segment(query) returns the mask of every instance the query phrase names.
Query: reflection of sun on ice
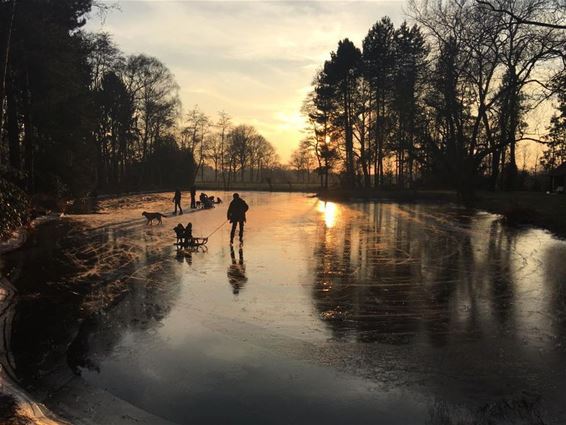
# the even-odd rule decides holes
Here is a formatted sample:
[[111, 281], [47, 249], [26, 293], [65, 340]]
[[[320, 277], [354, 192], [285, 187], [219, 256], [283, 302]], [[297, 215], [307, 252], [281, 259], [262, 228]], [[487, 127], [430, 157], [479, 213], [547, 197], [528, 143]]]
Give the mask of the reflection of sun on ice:
[[324, 219], [326, 227], [331, 228], [336, 224], [338, 212], [338, 208], [337, 204], [330, 202], [319, 202], [318, 211], [324, 214]]

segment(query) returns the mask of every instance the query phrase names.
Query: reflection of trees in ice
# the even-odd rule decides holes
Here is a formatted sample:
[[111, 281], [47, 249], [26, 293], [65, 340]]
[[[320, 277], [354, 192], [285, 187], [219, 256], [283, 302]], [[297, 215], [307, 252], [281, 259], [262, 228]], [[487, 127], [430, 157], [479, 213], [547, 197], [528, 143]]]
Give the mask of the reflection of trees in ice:
[[18, 276], [17, 284], [20, 294], [13, 334], [13, 351], [18, 377], [26, 383], [38, 384], [40, 375], [65, 375], [70, 373], [69, 366], [75, 374], [84, 369], [97, 370], [100, 359], [110, 352], [126, 331], [145, 330], [159, 325], [170, 311], [179, 289], [179, 278], [176, 274], [169, 229], [163, 226], [147, 229], [135, 213], [129, 212], [118, 217], [96, 216], [91, 222], [87, 216], [78, 221], [57, 223], [40, 228], [26, 248], [7, 259], [13, 276]]
[[180, 279], [173, 266], [174, 260], [163, 260], [158, 263], [149, 264], [139, 269], [122, 283], [129, 289], [120, 302], [105, 310], [91, 316], [85, 321], [68, 350], [68, 364], [75, 373], [80, 373], [80, 369], [99, 370], [99, 361], [115, 350], [115, 345], [121, 341], [125, 334], [133, 332], [143, 332], [159, 326], [170, 312], [178, 295], [180, 288]]
[[[501, 404], [523, 403], [524, 394], [541, 395], [541, 409], [558, 410], [556, 400], [562, 398], [564, 375], [556, 372], [564, 369], [564, 350], [566, 334], [566, 308], [563, 285], [566, 280], [565, 244], [540, 231], [508, 229], [490, 215], [467, 216], [443, 207], [423, 206], [404, 206], [406, 214], [397, 214], [395, 205], [378, 204], [349, 207], [367, 212], [330, 228], [319, 224], [313, 259], [313, 302], [321, 319], [339, 342], [336, 349], [354, 372], [379, 381], [404, 382], [416, 381], [418, 388], [430, 396], [468, 407], [481, 405], [499, 407], [498, 401], [503, 394], [510, 399]], [[444, 422], [435, 422], [440, 416], [436, 415], [429, 424], [458, 422], [449, 410]], [[465, 412], [472, 419], [480, 418], [472, 407]], [[426, 218], [432, 213], [439, 216], [438, 224]], [[511, 407], [509, 414], [522, 411]]]
[[[450, 334], [460, 334], [472, 338], [512, 325], [514, 313], [515, 282], [510, 272], [511, 264], [515, 259], [513, 249], [514, 233], [505, 231], [494, 218], [474, 219], [458, 211], [436, 210], [432, 207], [399, 208], [392, 205], [366, 204], [358, 207], [363, 213], [334, 228], [320, 225], [315, 253], [315, 282], [313, 296], [321, 318], [327, 322], [337, 337], [353, 336], [365, 341], [406, 342], [423, 332], [433, 344], [445, 344]], [[431, 221], [431, 210], [437, 222]]]

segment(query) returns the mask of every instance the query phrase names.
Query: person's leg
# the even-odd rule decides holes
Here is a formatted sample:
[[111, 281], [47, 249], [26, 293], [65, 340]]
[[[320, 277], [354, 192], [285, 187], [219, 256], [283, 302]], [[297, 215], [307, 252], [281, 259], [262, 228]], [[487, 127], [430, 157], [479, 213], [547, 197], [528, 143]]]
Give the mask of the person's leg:
[[175, 201], [174, 209], [175, 207], [174, 211], [174, 214], [177, 214], [177, 201]]
[[181, 206], [181, 202], [179, 200], [179, 206], [180, 214], [183, 214], [183, 211]]
[[235, 235], [236, 227], [238, 223], [239, 222], [234, 221], [232, 224], [230, 235], [230, 243], [233, 243], [234, 235]]
[[240, 221], [239, 224], [239, 238], [240, 242], [243, 242], [244, 226], [244, 221]]

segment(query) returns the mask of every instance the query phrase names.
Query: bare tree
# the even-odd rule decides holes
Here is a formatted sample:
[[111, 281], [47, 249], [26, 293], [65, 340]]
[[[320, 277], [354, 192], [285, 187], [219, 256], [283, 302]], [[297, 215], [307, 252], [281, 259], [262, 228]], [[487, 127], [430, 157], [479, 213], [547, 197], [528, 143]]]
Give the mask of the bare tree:
[[223, 142], [221, 134], [217, 133], [212, 133], [207, 139], [205, 143], [206, 150], [205, 153], [207, 160], [208, 164], [213, 168], [215, 176], [215, 182], [217, 182], [219, 173], [223, 168], [224, 150]]
[[122, 71], [122, 77], [129, 93], [131, 93], [135, 108], [134, 117], [137, 123], [137, 130], [140, 136], [138, 153], [142, 161], [146, 161], [150, 154], [152, 154], [155, 142], [163, 133], [164, 129], [169, 128], [175, 124], [179, 113], [180, 105], [178, 94], [178, 86], [173, 75], [167, 67], [156, 58], [143, 55], [129, 56]]
[[[555, 55], [557, 40], [555, 30], [539, 29], [534, 33], [513, 27], [514, 34], [509, 33], [509, 21], [476, 3], [441, 1], [432, 4], [412, 2], [411, 6], [416, 19], [426, 28], [433, 47], [432, 59], [435, 64], [427, 99], [428, 112], [437, 118], [428, 124], [426, 140], [435, 162], [446, 172], [445, 177], [454, 181], [463, 200], [468, 203], [472, 202], [476, 176], [487, 158], [495, 156], [511, 148], [520, 136], [520, 112], [518, 102], [526, 84], [532, 83], [530, 76]], [[526, 37], [522, 48], [518, 50], [518, 44], [510, 45], [511, 40], [517, 42], [519, 35]]]
[[247, 125], [237, 125], [230, 133], [230, 155], [235, 158], [234, 166], [238, 168], [242, 183], [244, 180], [245, 170], [249, 163], [250, 153], [250, 144], [257, 138], [258, 134], [254, 127]]
[[[524, 3], [526, 7], [521, 10], [516, 10], [515, 3], [505, 0], [476, 0], [478, 4], [484, 6], [491, 11], [495, 13], [505, 15], [510, 18], [513, 23], [520, 25], [526, 25], [538, 27], [562, 30], [566, 30], [566, 3], [562, 0], [532, 0]], [[531, 13], [536, 10], [535, 14]]]
[[206, 157], [206, 136], [211, 125], [210, 118], [198, 108], [197, 104], [193, 109], [186, 114], [186, 124], [182, 131], [182, 142], [192, 154], [197, 164], [197, 168], [195, 172], [195, 179], [200, 169], [201, 172], [201, 180], [203, 180], [204, 174], [204, 165]]
[[296, 150], [294, 150], [291, 156], [289, 165], [293, 168], [302, 179], [302, 183], [310, 183], [310, 176], [316, 162], [314, 153], [312, 147], [312, 145], [309, 139], [304, 139]]
[[101, 32], [102, 33], [89, 34], [85, 35], [89, 44], [89, 52], [88, 61], [92, 69], [91, 76], [91, 88], [94, 90], [100, 88], [102, 80], [107, 73], [117, 71], [124, 68], [125, 64], [125, 59], [119, 49], [113, 41], [109, 33]]
[[225, 111], [220, 111], [218, 120], [216, 124], [217, 129], [218, 129], [220, 145], [219, 147], [220, 151], [220, 162], [222, 179], [225, 186], [226, 186], [226, 179], [225, 156], [226, 152], [227, 142], [228, 135], [232, 126], [231, 118]]

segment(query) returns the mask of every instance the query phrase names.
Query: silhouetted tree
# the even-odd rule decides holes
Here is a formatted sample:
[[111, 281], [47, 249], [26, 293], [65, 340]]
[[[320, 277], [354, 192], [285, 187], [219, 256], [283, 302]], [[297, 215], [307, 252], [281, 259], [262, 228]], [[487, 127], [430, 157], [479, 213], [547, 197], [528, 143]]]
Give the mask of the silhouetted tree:
[[[417, 19], [427, 30], [429, 38], [433, 44], [433, 60], [436, 64], [428, 95], [428, 105], [435, 119], [429, 123], [426, 140], [437, 164], [444, 170], [446, 178], [453, 181], [463, 199], [468, 203], [472, 201], [476, 180], [488, 158], [492, 158], [492, 168], [499, 167], [500, 157], [508, 150], [514, 155], [515, 142], [521, 138], [520, 104], [521, 96], [527, 84], [536, 83], [529, 76], [557, 54], [557, 43], [561, 38], [551, 30], [543, 30], [531, 35], [532, 27], [528, 30], [513, 28], [516, 33], [503, 36], [509, 29], [509, 23], [476, 3], [441, 2], [430, 4], [424, 2], [420, 4], [413, 3], [412, 7]], [[518, 43], [519, 33], [531, 42]]]
[[350, 40], [344, 39], [338, 43], [337, 51], [331, 53], [331, 59], [325, 62], [323, 71], [321, 75], [324, 84], [333, 91], [331, 99], [333, 106], [332, 122], [334, 126], [334, 131], [338, 132], [343, 140], [345, 173], [347, 185], [353, 186], [355, 182], [354, 147], [354, 122], [356, 109], [354, 103], [356, 92], [361, 74], [361, 52]]
[[201, 181], [203, 178], [204, 166], [206, 157], [205, 153], [207, 149], [206, 144], [206, 137], [211, 123], [209, 117], [199, 109], [197, 104], [193, 109], [189, 111], [186, 117], [186, 125], [183, 131], [183, 136], [184, 140], [183, 145], [188, 147], [196, 161], [197, 165], [194, 178], [196, 179], [199, 169], [201, 172]]
[[290, 164], [302, 178], [302, 183], [310, 183], [310, 174], [313, 168], [315, 161], [314, 155], [312, 149], [311, 141], [307, 139], [302, 141], [297, 149], [293, 151], [291, 155]]
[[546, 148], [540, 161], [542, 166], [549, 171], [565, 162], [566, 164], [566, 81], [559, 80], [555, 83], [558, 87], [558, 99], [557, 112], [552, 118], [548, 134], [545, 138]]
[[393, 24], [388, 17], [384, 17], [371, 28], [363, 41], [364, 78], [369, 82], [372, 93], [370, 104], [371, 118], [371, 128], [374, 165], [375, 186], [383, 184], [385, 147], [389, 132], [392, 126], [391, 109], [394, 85], [395, 49], [394, 45], [395, 39], [395, 32]]
[[[86, 23], [84, 17], [91, 7], [91, 0], [52, 2], [34, 0], [21, 0], [13, 7], [15, 2], [0, 4], [0, 21], [13, 23], [9, 37], [4, 37], [2, 68], [5, 72], [5, 86], [10, 95], [8, 111], [11, 116], [10, 123], [3, 134], [9, 141], [11, 164], [14, 169], [25, 174], [25, 186], [32, 191], [50, 191], [58, 193], [79, 192], [93, 181], [94, 169], [89, 159], [94, 156], [91, 149], [92, 125], [91, 98], [89, 90], [90, 70], [87, 62], [88, 44], [79, 29]], [[11, 27], [2, 25], [2, 33]]]
[[96, 103], [98, 108], [96, 138], [98, 146], [97, 187], [104, 188], [122, 184], [125, 176], [127, 168], [132, 159], [132, 145], [135, 139], [134, 105], [133, 100], [124, 83], [113, 71], [105, 74], [97, 91]]
[[395, 142], [392, 148], [396, 152], [397, 174], [397, 183], [403, 188], [407, 179], [410, 184], [413, 179], [414, 166], [418, 161], [423, 162], [424, 158], [419, 153], [423, 132], [423, 115], [422, 100], [426, 67], [426, 58], [428, 51], [423, 34], [418, 26], [409, 27], [405, 22], [395, 33], [394, 46], [395, 46], [394, 83], [392, 106], [395, 118], [395, 129], [394, 134]]

